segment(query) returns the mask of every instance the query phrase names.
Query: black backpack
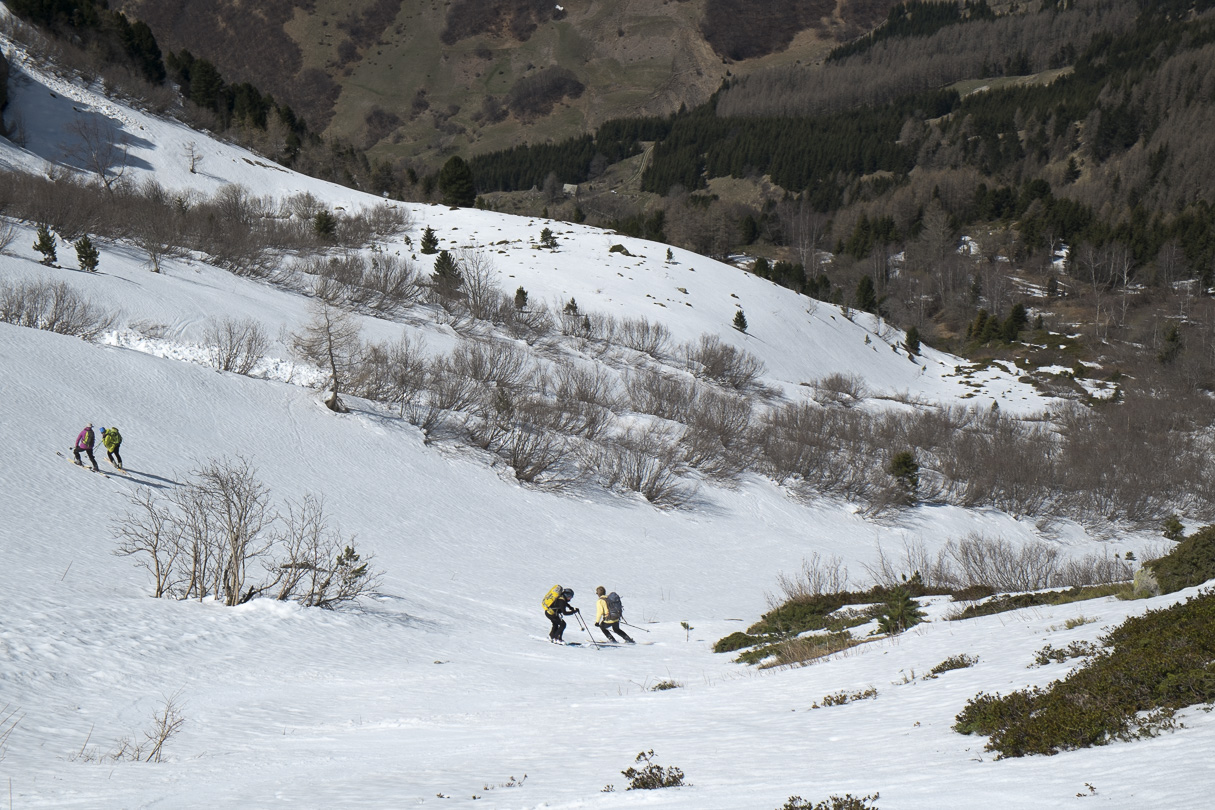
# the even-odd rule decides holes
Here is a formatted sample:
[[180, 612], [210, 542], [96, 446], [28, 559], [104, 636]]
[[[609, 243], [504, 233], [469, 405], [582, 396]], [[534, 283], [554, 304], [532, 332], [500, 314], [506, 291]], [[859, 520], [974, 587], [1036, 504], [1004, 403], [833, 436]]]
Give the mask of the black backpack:
[[608, 611], [608, 619], [612, 621], [617, 621], [622, 619], [623, 611], [621, 600], [617, 593], [611, 592], [605, 598]]

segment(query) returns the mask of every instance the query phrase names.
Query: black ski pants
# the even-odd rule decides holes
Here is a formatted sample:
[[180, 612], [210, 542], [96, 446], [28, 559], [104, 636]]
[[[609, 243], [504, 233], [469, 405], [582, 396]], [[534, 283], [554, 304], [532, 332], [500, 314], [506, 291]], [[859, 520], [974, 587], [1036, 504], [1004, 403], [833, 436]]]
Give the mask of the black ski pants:
[[119, 452], [120, 446], [116, 448], [111, 451], [107, 450], [108, 457], [111, 463], [120, 468], [123, 466], [122, 460]]
[[560, 614], [555, 612], [551, 613], [546, 613], [552, 625], [549, 635], [550, 638], [557, 641], [562, 641], [562, 636], [567, 624]]
[[627, 642], [633, 643], [633, 639], [629, 636], [621, 629], [619, 620], [611, 621], [605, 619], [599, 623], [599, 626], [608, 640], [613, 642], [617, 641], [612, 634], [613, 629], [617, 633]]
[[85, 448], [73, 447], [73, 453], [76, 464], [82, 464], [80, 456], [82, 450], [86, 453], [91, 463], [94, 470], [99, 470], [98, 465], [95, 459], [92, 448]]

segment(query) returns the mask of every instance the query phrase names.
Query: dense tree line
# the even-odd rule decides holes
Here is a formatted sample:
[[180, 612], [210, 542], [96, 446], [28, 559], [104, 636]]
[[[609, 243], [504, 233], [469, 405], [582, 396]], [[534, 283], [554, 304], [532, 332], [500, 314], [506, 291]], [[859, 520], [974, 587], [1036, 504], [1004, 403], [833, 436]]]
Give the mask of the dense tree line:
[[928, 37], [944, 28], [962, 22], [966, 19], [994, 19], [995, 15], [984, 0], [966, 0], [960, 8], [956, 2], [925, 2], [921, 0], [912, 0], [897, 5], [891, 9], [884, 24], [866, 35], [833, 49], [828, 56], [828, 61], [838, 61], [870, 49], [876, 43], [886, 39]]

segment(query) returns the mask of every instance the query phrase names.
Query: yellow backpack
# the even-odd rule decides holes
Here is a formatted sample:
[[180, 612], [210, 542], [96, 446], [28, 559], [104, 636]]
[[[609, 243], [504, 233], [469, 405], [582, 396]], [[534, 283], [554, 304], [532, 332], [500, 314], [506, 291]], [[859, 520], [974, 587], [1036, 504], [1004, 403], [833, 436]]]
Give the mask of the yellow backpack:
[[542, 605], [546, 614], [552, 612], [551, 607], [554, 601], [561, 597], [563, 590], [562, 586], [558, 584], [553, 586], [542, 599]]

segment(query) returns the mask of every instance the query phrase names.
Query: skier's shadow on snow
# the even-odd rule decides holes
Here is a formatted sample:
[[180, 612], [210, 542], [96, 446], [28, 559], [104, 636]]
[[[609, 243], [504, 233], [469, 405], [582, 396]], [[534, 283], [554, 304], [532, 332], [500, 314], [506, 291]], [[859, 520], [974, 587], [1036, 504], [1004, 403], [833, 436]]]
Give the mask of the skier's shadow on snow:
[[[182, 486], [181, 482], [128, 468], [124, 468], [125, 471], [132, 480], [141, 485], [159, 489], [165, 489], [171, 486], [174, 487]], [[136, 475], [143, 477], [135, 478]]]

